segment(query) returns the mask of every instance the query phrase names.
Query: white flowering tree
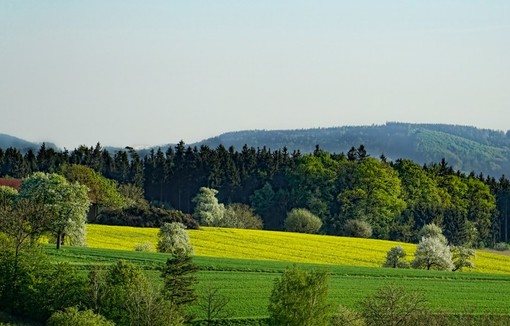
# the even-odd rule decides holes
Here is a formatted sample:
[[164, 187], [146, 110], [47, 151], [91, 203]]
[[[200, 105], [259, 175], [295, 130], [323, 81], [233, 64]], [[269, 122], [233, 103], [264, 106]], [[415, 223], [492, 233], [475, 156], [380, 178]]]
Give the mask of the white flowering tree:
[[157, 249], [159, 252], [170, 253], [173, 255], [181, 254], [186, 256], [193, 255], [193, 249], [191, 245], [188, 233], [184, 224], [177, 222], [173, 222], [171, 223], [164, 223], [161, 227], [158, 234], [158, 240]]
[[219, 226], [223, 218], [225, 213], [225, 209], [224, 205], [219, 203], [217, 197], [216, 199], [217, 190], [205, 187], [201, 187], [198, 194], [194, 197], [193, 202], [195, 203], [194, 218], [199, 221], [200, 224], [206, 226]]
[[26, 200], [30, 202], [39, 204], [48, 216], [52, 216], [48, 220], [45, 229], [56, 239], [56, 248], [59, 249], [65, 237], [67, 242], [73, 245], [83, 245], [85, 240], [85, 231], [86, 217], [90, 203], [87, 193], [87, 187], [75, 182], [75, 183], [68, 182], [63, 176], [53, 173], [51, 174], [38, 172], [23, 180], [19, 195], [20, 200]]
[[414, 268], [423, 268], [428, 270], [432, 269], [443, 270], [452, 270], [454, 267], [452, 259], [452, 254], [449, 246], [444, 243], [440, 237], [423, 237], [417, 246], [417, 249], [415, 253], [415, 258], [410, 265]]

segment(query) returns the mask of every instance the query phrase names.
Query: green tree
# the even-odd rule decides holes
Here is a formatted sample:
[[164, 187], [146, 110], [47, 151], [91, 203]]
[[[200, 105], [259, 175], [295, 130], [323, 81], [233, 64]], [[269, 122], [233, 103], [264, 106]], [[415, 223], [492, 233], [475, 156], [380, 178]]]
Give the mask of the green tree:
[[384, 262], [383, 267], [396, 268], [409, 268], [409, 263], [406, 261], [405, 256], [406, 258], [406, 253], [404, 249], [400, 245], [391, 248], [390, 251], [388, 251], [385, 263]]
[[65, 234], [70, 244], [83, 244], [85, 239], [85, 230], [86, 216], [89, 206], [89, 199], [87, 195], [87, 188], [77, 183], [69, 183], [63, 176], [56, 174], [49, 174], [38, 172], [23, 180], [19, 195], [21, 199], [25, 199], [44, 206], [44, 210], [52, 217], [47, 226], [47, 231], [55, 237], [57, 250], [59, 249]]
[[143, 273], [141, 269], [131, 264], [119, 260], [118, 263], [110, 267], [105, 276], [104, 293], [101, 297], [100, 305], [101, 313], [107, 318], [113, 321], [118, 325], [142, 325], [167, 326], [181, 325], [183, 320], [176, 306], [162, 297], [159, 291], [152, 286]]
[[164, 298], [170, 301], [182, 313], [187, 306], [195, 302], [197, 298], [194, 287], [197, 282], [195, 274], [198, 270], [198, 267], [192, 262], [192, 258], [190, 256], [179, 253], [167, 259], [165, 266], [162, 269], [161, 277], [163, 278], [164, 285], [162, 291]]
[[176, 222], [170, 223], [164, 223], [161, 227], [158, 233], [158, 241], [157, 248], [158, 252], [170, 253], [174, 255], [180, 254], [188, 256], [193, 254], [193, 249], [190, 242], [189, 236], [183, 223]]
[[285, 230], [292, 232], [309, 233], [313, 234], [318, 232], [322, 225], [322, 221], [316, 216], [306, 209], [300, 208], [295, 208], [289, 212], [285, 221]]
[[469, 248], [467, 248], [459, 246], [454, 246], [451, 248], [453, 264], [454, 266], [453, 271], [458, 271], [456, 270], [462, 271], [464, 267], [470, 268], [474, 268], [474, 263], [470, 260], [475, 257], [475, 251]]
[[401, 183], [396, 171], [391, 168], [388, 164], [369, 157], [359, 161], [347, 162], [343, 162], [338, 180], [340, 192], [337, 197], [340, 205], [340, 211], [339, 218], [343, 221], [350, 219], [357, 219], [366, 221], [372, 226], [375, 237], [384, 239], [389, 238], [390, 227], [394, 219], [399, 216], [406, 206], [405, 202], [402, 198], [402, 194]]
[[193, 217], [198, 220], [201, 225], [208, 226], [215, 226], [219, 224], [223, 218], [225, 209], [223, 204], [220, 204], [216, 196], [218, 192], [217, 190], [205, 187], [202, 187], [197, 195], [194, 197], [193, 201], [195, 204], [195, 208], [194, 212]]
[[88, 166], [74, 164], [65, 166], [61, 169], [63, 174], [69, 182], [74, 183], [76, 182], [87, 187], [88, 189], [88, 196], [92, 205], [93, 217], [95, 218], [98, 214], [98, 209], [101, 207], [105, 207], [113, 209], [120, 209], [126, 206], [126, 199], [119, 193], [116, 181], [108, 179], [104, 177]]
[[103, 316], [95, 313], [91, 310], [80, 311], [75, 307], [69, 307], [64, 310], [55, 312], [50, 318], [47, 322], [47, 326], [116, 326], [113, 322], [108, 320]]
[[328, 276], [327, 272], [316, 271], [304, 272], [294, 267], [294, 268], [284, 272], [281, 278], [275, 280], [274, 286], [270, 297], [270, 301], [268, 309], [272, 325], [300, 326], [303, 325], [312, 326], [329, 325], [330, 313], [330, 307], [327, 302]]

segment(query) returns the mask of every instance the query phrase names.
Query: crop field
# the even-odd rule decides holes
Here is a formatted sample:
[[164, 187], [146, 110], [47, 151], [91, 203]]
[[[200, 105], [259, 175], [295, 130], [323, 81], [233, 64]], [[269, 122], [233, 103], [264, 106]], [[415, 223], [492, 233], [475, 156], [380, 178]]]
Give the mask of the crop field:
[[[292, 233], [211, 228], [202, 228], [202, 230], [190, 230], [190, 236], [195, 249], [194, 262], [199, 266], [197, 290], [200, 296], [208, 286], [218, 287], [222, 293], [230, 298], [230, 309], [234, 312], [233, 317], [242, 318], [267, 316], [267, 306], [274, 280], [286, 269], [295, 265], [303, 269], [320, 269], [330, 273], [329, 301], [334, 305], [343, 304], [354, 308], [366, 296], [387, 284], [396, 284], [411, 290], [422, 291], [432, 306], [453, 313], [462, 313], [466, 312], [507, 314], [510, 289], [510, 257], [493, 253], [479, 252], [476, 261], [478, 271], [462, 272], [446, 272], [379, 268], [387, 250], [398, 243], [386, 241], [307, 235]], [[155, 252], [137, 252], [133, 250], [137, 243], [149, 241], [155, 245], [157, 229], [88, 225], [88, 247], [65, 247], [58, 251], [49, 245], [45, 248], [54, 261], [68, 262], [85, 273], [93, 265], [110, 265], [121, 258], [141, 266], [154, 284], [161, 285], [158, 268], [164, 264], [169, 255]], [[402, 244], [409, 253], [413, 253], [414, 245]], [[192, 311], [200, 318], [204, 314], [195, 306]]]
[[[306, 234], [286, 232], [203, 227], [199, 230], [188, 230], [196, 256], [227, 258], [238, 258], [248, 260], [270, 260], [300, 263], [324, 264], [354, 266], [379, 267], [384, 262], [388, 249], [400, 244], [406, 251], [411, 261], [416, 246], [411, 244], [380, 240]], [[149, 241], [156, 248], [158, 228], [142, 228], [96, 225], [92, 224], [87, 226], [87, 243], [89, 247], [96, 248], [119, 249], [133, 251], [136, 244]], [[503, 255], [478, 250], [475, 260], [475, 272], [492, 273], [506, 273], [510, 275], [510, 257]]]

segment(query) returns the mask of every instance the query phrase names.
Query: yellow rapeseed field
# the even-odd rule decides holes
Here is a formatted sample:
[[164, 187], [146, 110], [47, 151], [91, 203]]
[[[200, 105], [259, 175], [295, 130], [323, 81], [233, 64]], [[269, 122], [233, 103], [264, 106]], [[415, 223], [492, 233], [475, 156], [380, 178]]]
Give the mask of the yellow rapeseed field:
[[[378, 267], [384, 262], [388, 249], [400, 244], [407, 252], [411, 261], [416, 246], [411, 244], [380, 240], [343, 237], [271, 231], [203, 227], [199, 230], [188, 230], [196, 256], [202, 256], [236, 258], [260, 260], [270, 260], [309, 263]], [[116, 249], [133, 250], [138, 243], [149, 242], [156, 248], [158, 228], [143, 228], [96, 225], [90, 224], [87, 228], [87, 243], [90, 247]], [[510, 273], [510, 257], [489, 252], [479, 251], [475, 260], [475, 271], [490, 273]]]

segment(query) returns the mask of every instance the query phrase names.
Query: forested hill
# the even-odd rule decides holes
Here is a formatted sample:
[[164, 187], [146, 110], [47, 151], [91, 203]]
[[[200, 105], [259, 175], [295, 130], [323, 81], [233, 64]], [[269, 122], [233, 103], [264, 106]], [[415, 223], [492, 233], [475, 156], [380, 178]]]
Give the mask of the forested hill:
[[281, 149], [285, 147], [290, 151], [298, 150], [304, 153], [313, 152], [317, 144], [325, 151], [338, 153], [342, 152], [346, 153], [351, 147], [363, 144], [372, 155], [384, 154], [388, 159], [408, 158], [420, 164], [440, 161], [443, 157], [454, 168], [468, 173], [473, 171], [497, 177], [503, 174], [510, 175], [510, 132], [497, 131], [466, 126], [434, 124], [385, 123], [385, 125], [355, 126], [293, 130], [258, 130], [231, 132], [190, 145], [193, 146], [207, 145], [214, 148], [221, 144], [227, 147], [232, 146], [239, 151], [245, 143], [250, 147], [266, 147], [272, 149]]
[[[23, 153], [27, 152], [29, 149], [36, 150], [42, 145], [39, 143], [31, 142], [20, 138], [5, 134], [0, 133], [0, 148], [6, 149], [10, 147], [15, 148], [19, 150]], [[51, 148], [56, 149], [56, 144], [46, 142], [45, 144], [47, 148]]]

